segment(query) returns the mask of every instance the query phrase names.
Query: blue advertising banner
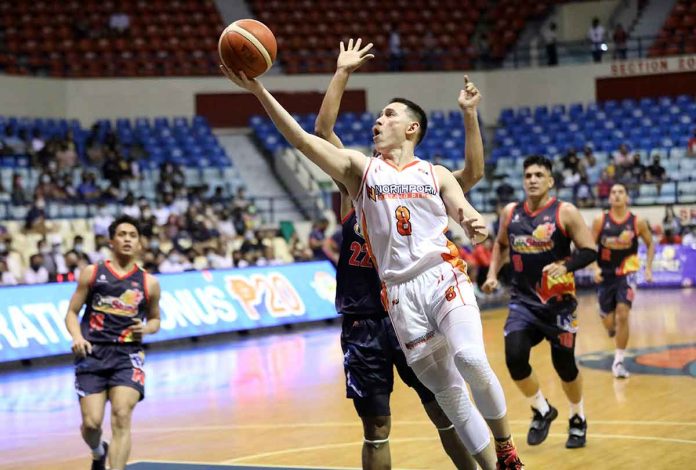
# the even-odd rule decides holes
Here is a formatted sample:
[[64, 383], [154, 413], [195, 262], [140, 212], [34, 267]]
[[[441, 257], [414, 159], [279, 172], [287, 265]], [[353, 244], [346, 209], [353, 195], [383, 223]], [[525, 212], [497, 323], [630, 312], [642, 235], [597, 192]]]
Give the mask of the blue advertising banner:
[[641, 260], [641, 268], [637, 275], [638, 287], [686, 287], [693, 286], [696, 282], [696, 249], [688, 246], [676, 245], [656, 245], [656, 250], [653, 265], [653, 282], [648, 284], [645, 280], [644, 273], [646, 254], [646, 249], [642, 244], [639, 249], [639, 256]]
[[[326, 261], [268, 267], [195, 272], [157, 276], [162, 290], [161, 301], [161, 329], [157, 334], [146, 338], [147, 343], [233, 331], [326, 319], [336, 316], [334, 301], [336, 288], [334, 267]], [[0, 362], [4, 362], [69, 353], [72, 340], [65, 327], [64, 320], [75, 283], [6, 287], [0, 289]]]

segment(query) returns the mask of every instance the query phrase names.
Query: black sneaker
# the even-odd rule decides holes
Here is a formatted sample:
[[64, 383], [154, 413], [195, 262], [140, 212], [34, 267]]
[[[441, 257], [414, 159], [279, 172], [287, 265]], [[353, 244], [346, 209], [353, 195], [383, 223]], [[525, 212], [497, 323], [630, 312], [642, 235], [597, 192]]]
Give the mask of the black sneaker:
[[533, 414], [533, 418], [530, 425], [527, 437], [527, 441], [528, 445], [540, 445], [546, 438], [550, 428], [551, 422], [557, 418], [558, 414], [558, 410], [549, 404], [549, 411], [543, 416], [539, 411], [532, 407]]
[[108, 442], [102, 442], [103, 448], [104, 448], [104, 452], [101, 458], [97, 459], [93, 459], [92, 463], [91, 470], [106, 470], [106, 463], [108, 452]]
[[566, 442], [566, 448], [572, 449], [584, 447], [586, 443], [586, 436], [587, 424], [586, 420], [581, 419], [577, 414], [569, 419], [569, 436]]

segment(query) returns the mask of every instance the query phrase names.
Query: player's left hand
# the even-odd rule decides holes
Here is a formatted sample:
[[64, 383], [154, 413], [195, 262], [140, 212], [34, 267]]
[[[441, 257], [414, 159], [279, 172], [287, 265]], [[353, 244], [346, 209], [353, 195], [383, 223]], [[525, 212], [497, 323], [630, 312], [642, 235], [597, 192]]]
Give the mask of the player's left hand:
[[133, 341], [141, 341], [145, 333], [145, 325], [140, 318], [132, 318], [134, 324], [129, 327], [130, 330], [133, 335]]
[[466, 218], [463, 208], [459, 208], [458, 214], [459, 216], [459, 224], [464, 230], [467, 236], [474, 245], [482, 242], [488, 237], [488, 231], [486, 225], [481, 221], [476, 218]]
[[568, 272], [566, 267], [563, 262], [555, 262], [547, 265], [543, 268], [543, 272], [546, 272], [549, 277], [559, 277], [564, 275]]
[[651, 283], [653, 282], [653, 274], [651, 269], [650, 268], [646, 268], [644, 272], [644, 277], [646, 282]]
[[346, 47], [343, 41], [340, 42], [340, 53], [337, 60], [337, 70], [344, 70], [349, 73], [351, 73], [357, 69], [370, 59], [374, 58], [374, 54], [367, 54], [373, 46], [373, 42], [368, 44], [362, 48], [360, 48], [362, 39], [358, 38], [355, 42], [350, 38]]
[[481, 95], [478, 89], [473, 83], [469, 81], [468, 75], [465, 75], [464, 78], [465, 87], [460, 92], [458, 100], [459, 105], [462, 110], [475, 109], [478, 105], [481, 99]]
[[258, 80], [254, 79], [249, 79], [242, 70], [234, 72], [227, 68], [224, 64], [220, 64], [220, 68], [223, 73], [227, 78], [238, 86], [245, 89], [254, 94], [256, 94], [263, 90], [263, 86]]

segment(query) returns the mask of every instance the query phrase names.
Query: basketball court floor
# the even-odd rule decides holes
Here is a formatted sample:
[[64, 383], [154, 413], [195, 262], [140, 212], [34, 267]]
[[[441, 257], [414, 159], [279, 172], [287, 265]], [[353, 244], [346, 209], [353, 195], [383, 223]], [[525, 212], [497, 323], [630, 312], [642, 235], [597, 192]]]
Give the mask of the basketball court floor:
[[[247, 338], [225, 337], [169, 348], [150, 349], [147, 358], [146, 398], [134, 412], [131, 470], [174, 470], [291, 468], [314, 469], [359, 469], [363, 430], [350, 401], [346, 400], [338, 322], [268, 334], [254, 333]], [[579, 310], [580, 328], [577, 349], [585, 384], [585, 407], [589, 425], [587, 448], [576, 450], [564, 449], [569, 408], [551, 365], [548, 345], [544, 343], [533, 350], [532, 363], [542, 382], [543, 391], [560, 412], [545, 443], [536, 447], [526, 446], [526, 432], [531, 416], [530, 408], [509, 377], [505, 368], [502, 331], [506, 310], [500, 309], [483, 312], [485, 341], [489, 358], [505, 389], [513, 433], [528, 469], [662, 469], [695, 468], [696, 454], [696, 289], [639, 291], [631, 320], [628, 368], [633, 374], [628, 380], [615, 380], [609, 371], [614, 347], [601, 326], [594, 296], [582, 295]], [[73, 372], [68, 358], [57, 365], [0, 372], [0, 469], [37, 469], [72, 470], [90, 467], [89, 454], [79, 435], [79, 409], [73, 389]], [[453, 469], [414, 392], [397, 382], [392, 399], [391, 458], [395, 469]], [[105, 437], [110, 435], [107, 417]]]

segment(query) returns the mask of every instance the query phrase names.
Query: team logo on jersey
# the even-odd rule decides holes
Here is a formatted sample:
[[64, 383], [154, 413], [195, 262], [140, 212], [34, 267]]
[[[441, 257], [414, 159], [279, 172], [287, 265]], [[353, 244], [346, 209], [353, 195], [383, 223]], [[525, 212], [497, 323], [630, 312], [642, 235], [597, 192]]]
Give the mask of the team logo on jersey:
[[[631, 374], [651, 374], [677, 376], [682, 375], [696, 377], [696, 343], [686, 344], [669, 345], [649, 348], [627, 349], [624, 359], [624, 365]], [[611, 371], [614, 357], [614, 351], [603, 351], [581, 355], [578, 359], [580, 364], [590, 368]]]
[[631, 230], [623, 230], [619, 236], [603, 236], [601, 239], [601, 245], [612, 250], [623, 250], [630, 249], [634, 240], [635, 236], [635, 232]]
[[445, 299], [448, 301], [452, 301], [456, 296], [456, 292], [453, 286], [451, 286], [446, 290], [445, 295]]
[[353, 228], [354, 232], [359, 238], [364, 239], [360, 225], [356, 221]]
[[537, 285], [535, 289], [538, 297], [543, 304], [546, 304], [550, 299], [570, 295], [574, 296], [576, 291], [575, 286], [574, 275], [572, 272], [559, 276], [553, 277], [549, 276], [547, 272], [543, 272], [541, 280]]
[[137, 315], [138, 311], [139, 305], [144, 298], [143, 292], [139, 289], [127, 289], [120, 297], [110, 296], [104, 296], [99, 294], [95, 294], [92, 303], [92, 310], [99, 312], [132, 317]]
[[96, 283], [106, 283], [108, 282], [105, 275], [103, 274], [101, 274], [96, 281]]
[[518, 253], [533, 254], [549, 251], [554, 248], [554, 243], [552, 237], [556, 229], [556, 225], [552, 222], [538, 225], [534, 230], [531, 235], [524, 234], [522, 235], [514, 235], [511, 245], [512, 245], [512, 249]]
[[435, 197], [437, 193], [433, 185], [426, 184], [387, 184], [383, 185], [375, 185], [373, 186], [367, 185], [367, 196], [373, 201], [389, 199], [411, 199]]

